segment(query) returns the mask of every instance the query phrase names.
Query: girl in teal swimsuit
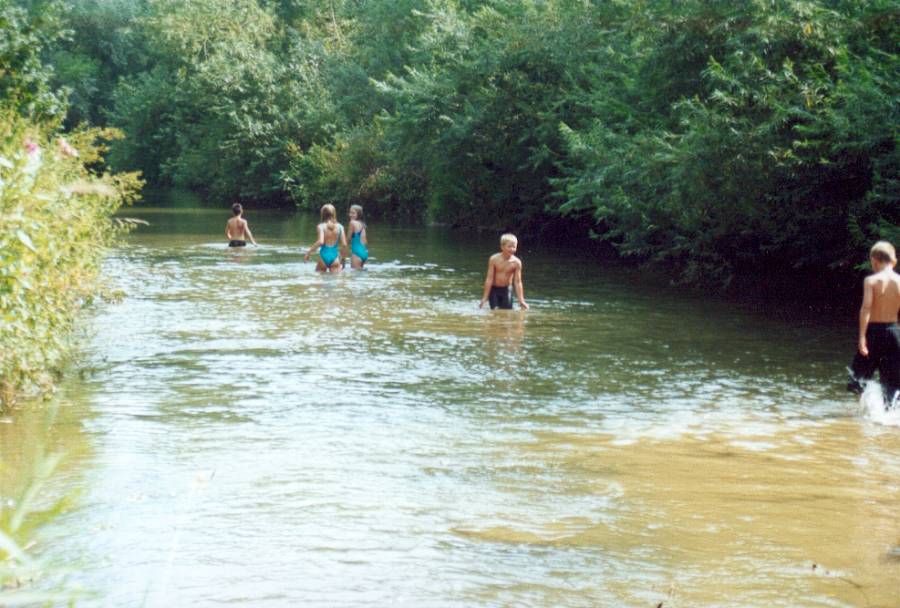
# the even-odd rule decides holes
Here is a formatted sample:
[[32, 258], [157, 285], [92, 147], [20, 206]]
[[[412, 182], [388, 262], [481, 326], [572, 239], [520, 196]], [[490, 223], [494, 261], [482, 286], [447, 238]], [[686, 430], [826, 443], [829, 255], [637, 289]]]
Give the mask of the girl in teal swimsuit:
[[346, 251], [347, 247], [346, 235], [342, 226], [336, 220], [336, 211], [333, 205], [327, 204], [321, 208], [321, 222], [317, 227], [317, 240], [306, 252], [304, 259], [308, 260], [313, 251], [318, 247], [320, 259], [315, 269], [319, 272], [331, 271], [333, 273], [339, 273], [343, 268], [341, 251]]
[[362, 269], [369, 256], [367, 245], [366, 226], [363, 220], [363, 208], [359, 205], [352, 205], [349, 210], [349, 222], [348, 226], [351, 233], [351, 267], [354, 269]]

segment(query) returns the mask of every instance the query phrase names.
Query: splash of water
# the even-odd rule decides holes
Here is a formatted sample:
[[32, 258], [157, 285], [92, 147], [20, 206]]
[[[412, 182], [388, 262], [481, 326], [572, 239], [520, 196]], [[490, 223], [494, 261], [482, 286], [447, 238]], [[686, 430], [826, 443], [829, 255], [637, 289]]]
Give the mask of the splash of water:
[[895, 426], [900, 427], [900, 404], [894, 404], [894, 407], [888, 408], [884, 396], [881, 386], [878, 382], [868, 382], [860, 398], [860, 407], [863, 413], [864, 417], [877, 423], [889, 426]]

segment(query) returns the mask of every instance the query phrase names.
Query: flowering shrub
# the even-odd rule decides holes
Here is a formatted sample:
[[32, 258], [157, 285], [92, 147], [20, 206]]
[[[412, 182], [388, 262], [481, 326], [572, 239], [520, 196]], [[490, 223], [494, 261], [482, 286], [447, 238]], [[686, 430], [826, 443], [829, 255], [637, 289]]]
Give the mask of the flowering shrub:
[[0, 345], [0, 407], [7, 407], [19, 396], [45, 394], [51, 390], [67, 353], [73, 323], [82, 309], [97, 293], [99, 260], [122, 227], [110, 217], [123, 203], [131, 202], [137, 195], [141, 183], [135, 174], [98, 174], [90, 168], [101, 166], [102, 142], [118, 136], [115, 131], [92, 129], [69, 134], [69, 139], [57, 138], [11, 111], [0, 109]]

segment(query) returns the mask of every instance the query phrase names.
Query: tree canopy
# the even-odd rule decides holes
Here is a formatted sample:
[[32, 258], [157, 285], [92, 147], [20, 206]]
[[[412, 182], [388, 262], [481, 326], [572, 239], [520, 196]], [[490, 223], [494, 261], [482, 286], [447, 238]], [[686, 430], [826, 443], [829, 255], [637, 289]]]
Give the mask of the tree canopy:
[[[3, 93], [36, 112], [52, 113], [67, 98], [66, 126], [88, 123], [120, 127], [127, 137], [113, 145], [111, 163], [117, 169], [140, 170], [151, 184], [189, 188], [218, 199], [315, 208], [324, 203], [363, 204], [370, 215], [401, 215], [453, 224], [533, 231], [553, 220], [614, 246], [623, 256], [662, 265], [683, 281], [727, 287], [739, 276], [763, 273], [811, 274], [824, 284], [854, 274], [873, 239], [900, 240], [898, 131], [900, 4], [897, 0], [786, 0], [646, 2], [631, 0], [76, 0], [39, 13], [61, 23], [61, 33], [43, 37], [26, 28], [0, 41]], [[33, 2], [3, 0], [0, 18], [10, 20], [38, 14]], [[28, 64], [33, 77], [8, 86], [10, 72]], [[40, 56], [53, 72], [34, 66]]]

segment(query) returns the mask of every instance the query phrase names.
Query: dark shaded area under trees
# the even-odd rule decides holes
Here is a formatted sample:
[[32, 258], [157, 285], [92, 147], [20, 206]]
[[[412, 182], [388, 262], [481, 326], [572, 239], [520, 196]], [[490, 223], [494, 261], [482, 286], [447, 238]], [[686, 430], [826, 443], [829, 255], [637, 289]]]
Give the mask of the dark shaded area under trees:
[[[900, 159], [898, 153], [900, 1], [792, 0], [642, 2], [610, 0], [79, 0], [66, 3], [62, 18], [69, 34], [44, 53], [54, 70], [53, 84], [68, 91], [68, 127], [85, 121], [123, 128], [126, 138], [111, 149], [114, 169], [139, 170], [154, 185], [194, 189], [216, 201], [237, 199], [268, 205], [363, 204], [370, 216], [402, 216], [463, 226], [507, 227], [545, 239], [564, 228], [569, 234], [594, 236], [628, 258], [666, 268], [676, 280], [724, 289], [744, 287], [749, 276], [822, 287], [855, 284], [869, 244], [879, 238], [900, 242]], [[48, 2], [19, 2], [34, 9]]]

